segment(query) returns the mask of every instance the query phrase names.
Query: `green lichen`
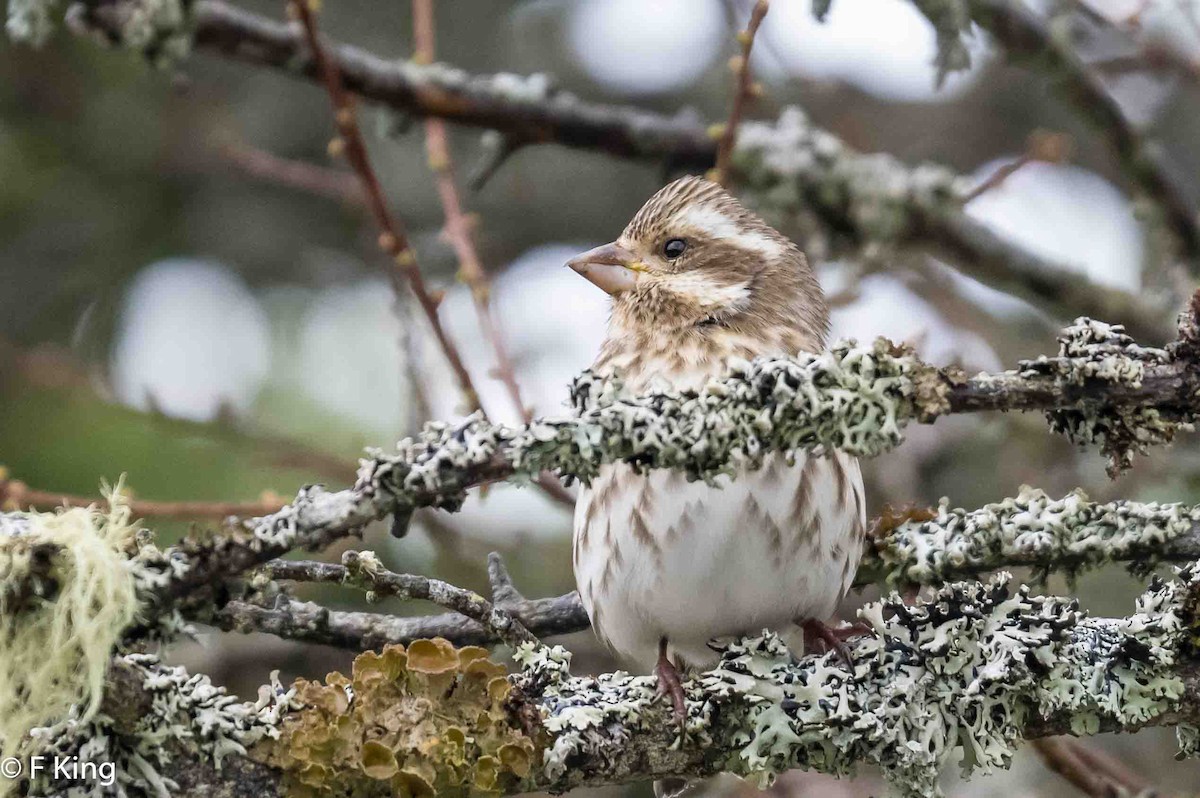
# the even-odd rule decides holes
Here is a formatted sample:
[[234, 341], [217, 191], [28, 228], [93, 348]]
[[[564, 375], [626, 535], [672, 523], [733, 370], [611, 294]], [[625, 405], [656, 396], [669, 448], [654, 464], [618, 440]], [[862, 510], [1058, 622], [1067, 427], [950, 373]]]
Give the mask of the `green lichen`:
[[1124, 559], [1135, 575], [1146, 576], [1158, 563], [1170, 543], [1193, 531], [1200, 518], [1200, 507], [1182, 505], [1117, 501], [1103, 503], [1091, 502], [1082, 490], [1076, 490], [1057, 500], [1037, 489], [1022, 485], [1018, 495], [974, 510], [951, 508], [947, 499], [943, 499], [931, 517], [883, 528], [873, 541], [860, 575], [885, 574], [889, 586], [937, 585], [995, 568], [995, 563], [1031, 566], [1037, 581], [1044, 581], [1051, 571], [1065, 573], [1070, 579], [1089, 568]]
[[[708, 480], [761, 464], [768, 451], [839, 450], [862, 456], [874, 455], [900, 444], [903, 426], [913, 415], [914, 376], [929, 369], [914, 355], [881, 338], [869, 346], [846, 340], [821, 353], [731, 363], [727, 374], [695, 391], [666, 391], [629, 395], [620, 380], [585, 371], [572, 385], [573, 416], [537, 419], [522, 429], [490, 424], [476, 415], [459, 424], [430, 424], [418, 439], [402, 441], [395, 456], [373, 450], [360, 471], [357, 489], [369, 497], [394, 496], [406, 505], [405, 495], [433, 494], [435, 506], [455, 510], [467, 495], [464, 474], [486, 470], [503, 457], [525, 478], [549, 469], [589, 481], [603, 464], [623, 459], [637, 469], [680, 468], [692, 479]], [[262, 530], [264, 536], [277, 534], [274, 527]]]
[[[721, 645], [718, 666], [685, 682], [687, 746], [722, 758], [717, 767], [765, 785], [785, 770], [799, 768], [850, 776], [863, 762], [879, 765], [894, 795], [918, 798], [940, 795], [938, 780], [942, 768], [957, 757], [965, 774], [1008, 767], [1030, 723], [1044, 717], [1067, 718], [1076, 733], [1094, 733], [1106, 723], [1132, 729], [1178, 708], [1185, 689], [1175, 667], [1186, 641], [1195, 583], [1190, 570], [1175, 580], [1153, 583], [1128, 619], [1087, 619], [1071, 598], [1033, 595], [1001, 573], [989, 583], [963, 582], [941, 586], [930, 598], [909, 605], [898, 594], [864, 608], [860, 615], [873, 632], [852, 642], [850, 669], [835, 654], [797, 659], [779, 636], [770, 632]], [[596, 677], [569, 677], [563, 653], [541, 648], [526, 655], [526, 677], [541, 683], [544, 724], [552, 736], [542, 767], [550, 785], [570, 783], [569, 770], [581, 763], [611, 763], [663, 723], [665, 715], [655, 709], [654, 678], [613, 674]], [[698, 767], [696, 757], [659, 762], [664, 776], [674, 767]], [[1183, 742], [1191, 746], [1195, 739], [1185, 730]]]
[[[1172, 355], [1166, 350], [1139, 346], [1125, 332], [1124, 327], [1080, 317], [1060, 333], [1058, 357], [1041, 356], [1035, 360], [1020, 361], [1018, 369], [1022, 376], [1055, 376], [1062, 384], [1079, 387], [1098, 382], [1140, 388], [1147, 367], [1171, 363]], [[1051, 428], [1081, 445], [1097, 445], [1108, 458], [1108, 473], [1113, 477], [1130, 468], [1135, 454], [1145, 454], [1151, 446], [1170, 444], [1179, 430], [1191, 430], [1190, 420], [1168, 418], [1157, 409], [1138, 406], [1114, 406], [1099, 392], [1096, 396], [1082, 398], [1070, 409], [1053, 410], [1046, 414]]]
[[334, 672], [323, 683], [298, 680], [295, 690], [301, 709], [284, 720], [278, 740], [269, 741], [252, 752], [256, 758], [283, 769], [290, 796], [344, 796], [348, 797], [489, 795], [518, 791], [530, 774], [535, 753], [533, 740], [522, 732], [507, 705], [511, 689], [504, 666], [488, 661], [486, 649], [471, 647], [458, 649], [443, 639], [414, 641], [410, 646], [387, 646], [380, 652], [367, 652], [356, 657], [350, 678]]
[[[924, 210], [958, 206], [969, 187], [965, 179], [944, 167], [926, 163], [911, 168], [888, 154], [864, 154], [852, 150], [833, 134], [812, 125], [801, 108], [787, 107], [774, 122], [743, 122], [733, 160], [740, 182], [755, 201], [755, 208], [770, 220], [806, 231], [801, 247], [815, 259], [830, 254], [829, 219], [837, 218], [837, 233], [850, 229], [864, 259], [880, 260], [917, 230]], [[813, 219], [814, 209], [819, 209], [819, 217]]]
[[255, 702], [241, 702], [203, 675], [191, 675], [182, 667], [164, 665], [154, 654], [130, 653], [116, 656], [113, 669], [122, 668], [139, 684], [136, 695], [123, 696], [136, 704], [132, 707], [107, 703], [101, 711], [85, 717], [81, 706], [74, 706], [65, 718], [52, 725], [29, 730], [30, 754], [44, 757], [44, 761], [81, 761], [105, 768], [111, 779], [79, 779], [47, 767], [22, 786], [27, 798], [172, 798], [180, 787], [172, 778], [173, 756], [202, 757], [219, 770], [224, 759], [232, 755], [243, 755], [254, 744], [278, 734], [280, 719], [293, 705], [293, 692], [282, 687], [273, 672], [271, 684], [262, 687]]

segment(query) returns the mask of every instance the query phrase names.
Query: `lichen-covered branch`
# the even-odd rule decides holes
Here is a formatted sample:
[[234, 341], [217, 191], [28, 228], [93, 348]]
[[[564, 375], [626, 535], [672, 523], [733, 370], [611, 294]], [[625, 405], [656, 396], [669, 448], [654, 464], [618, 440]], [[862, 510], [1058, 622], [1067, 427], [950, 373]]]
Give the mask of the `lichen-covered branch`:
[[427, 506], [456, 511], [471, 487], [499, 479], [528, 480], [543, 470], [588, 481], [603, 464], [621, 460], [640, 468], [675, 468], [695, 479], [711, 479], [744, 466], [755, 467], [769, 451], [838, 450], [870, 457], [899, 445], [907, 423], [932, 421], [946, 414], [990, 410], [1045, 410], [1054, 426], [1078, 443], [1097, 445], [1119, 466], [1148, 446], [1168, 442], [1179, 427], [1189, 425], [1197, 410], [1196, 369], [1169, 351], [1137, 347], [1119, 328], [1081, 319], [1062, 335], [1059, 356], [1022, 363], [1018, 370], [967, 379], [953, 369], [939, 370], [882, 340], [869, 347], [842, 342], [823, 353], [734, 364], [730, 374], [695, 392], [656, 392], [634, 397], [623, 393], [619, 380], [585, 373], [572, 386], [575, 414], [515, 427], [489, 424], [476, 415], [456, 424], [430, 423], [419, 438], [403, 441], [394, 455], [373, 450], [363, 461], [355, 488], [333, 493], [308, 485], [281, 511], [246, 522], [241, 532], [208, 541], [187, 543], [175, 552], [192, 564], [181, 577], [155, 592], [156, 600], [173, 601], [297, 548], [317, 548], [362, 530], [367, 524], [391, 513]]
[[852, 675], [833, 655], [794, 661], [778, 638], [767, 636], [728, 645], [717, 668], [689, 684], [687, 728], [696, 745], [666, 752], [644, 743], [639, 734], [662, 735], [663, 717], [653, 708], [653, 678], [623, 676], [559, 680], [551, 655], [534, 655], [530, 679], [547, 678], [542, 710], [552, 739], [543, 768], [553, 787], [601, 782], [615, 774], [651, 770], [655, 776], [729, 770], [761, 781], [797, 765], [838, 775], [852, 774], [859, 763], [878, 763], [896, 795], [937, 795], [936, 774], [961, 744], [966, 772], [1007, 766], [1019, 740], [1056, 733], [1093, 734], [1103, 730], [1132, 730], [1153, 724], [1185, 724], [1184, 747], [1194, 747], [1190, 725], [1197, 719], [1196, 673], [1189, 648], [1193, 586], [1187, 573], [1180, 581], [1154, 586], [1140, 600], [1135, 614], [1126, 619], [1087, 619], [1071, 599], [1036, 597], [1000, 578], [990, 583], [956, 583], [941, 588], [929, 601], [908, 607], [897, 597], [864, 608], [861, 615], [874, 631], [854, 643]]
[[525, 643], [536, 642], [536, 637], [507, 610], [497, 607], [476, 593], [427, 576], [395, 573], [385, 569], [372, 552], [343, 552], [341, 565], [320, 562], [276, 560], [266, 564], [261, 572], [271, 579], [348, 584], [367, 589], [368, 602], [391, 596], [407, 600], [426, 600], [452, 610], [486, 628], [490, 634], [515, 648]]
[[[1029, 568], [1038, 582], [1055, 572], [1072, 578], [1091, 568], [1121, 563], [1137, 576], [1144, 576], [1163, 563], [1184, 564], [1200, 560], [1200, 506], [1122, 501], [1093, 503], [1079, 490], [1057, 500], [1036, 489], [1025, 486], [1016, 496], [973, 510], [954, 508], [944, 499], [927, 520], [912, 520], [894, 525], [878, 523], [858, 569], [855, 588], [935, 586], [1010, 568]], [[240, 599], [196, 618], [226, 630], [269, 633], [285, 638], [362, 650], [439, 636], [459, 645], [486, 645], [502, 640], [494, 631], [460, 613], [410, 617], [364, 612], [337, 611], [295, 600], [273, 601], [266, 605]], [[519, 595], [504, 602], [498, 590], [494, 600], [539, 639], [586, 630], [591, 625], [577, 593], [531, 600]], [[315, 570], [341, 582], [340, 566], [275, 560], [263, 570], [274, 578], [311, 578]]]
[[[242, 704], [150, 661], [135, 660], [147, 688], [161, 692], [138, 723], [170, 743], [194, 734], [200, 717], [210, 731], [192, 752], [163, 772], [205, 773], [209, 780], [180, 791], [185, 796], [218, 789], [241, 795], [239, 780], [252, 778], [257, 795], [320, 795], [335, 783], [344, 794], [463, 794], [471, 789], [500, 794], [729, 772], [763, 783], [791, 767], [849, 776], [862, 764], [878, 764], [896, 796], [934, 796], [940, 769], [959, 757], [966, 773], [1007, 767], [1021, 741], [1050, 735], [1132, 731], [1152, 725], [1176, 726], [1184, 754], [1196, 754], [1200, 719], [1200, 670], [1195, 656], [1197, 581], [1187, 569], [1176, 579], [1151, 585], [1128, 618], [1087, 618], [1074, 599], [1036, 596], [1002, 576], [987, 583], [953, 583], [911, 606], [897, 595], [861, 610], [871, 633], [852, 640], [850, 669], [834, 654], [797, 658], [772, 634], [724, 643], [717, 666], [685, 681], [687, 716], [682, 741], [650, 676], [572, 677], [567, 651], [528, 645], [519, 652], [522, 669], [507, 680], [478, 648], [455, 649], [443, 641], [425, 641], [361, 655], [350, 676], [331, 675], [324, 684], [301, 681], [291, 690], [269, 687], [255, 704]], [[112, 732], [116, 722], [102, 715], [86, 731], [62, 726], [39, 734], [39, 739], [67, 754], [97, 736], [107, 743], [100, 753], [129, 764], [128, 739]], [[195, 767], [223, 752], [221, 770]], [[180, 756], [171, 744], [156, 749], [158, 759]], [[38, 784], [33, 794], [52, 794], [51, 785]]]
[[1133, 573], [1144, 576], [1163, 562], [1185, 563], [1200, 560], [1200, 506], [1119, 501], [1096, 503], [1077, 490], [1058, 500], [1027, 486], [1014, 497], [975, 510], [953, 509], [944, 499], [930, 520], [910, 521], [890, 529], [880, 529], [869, 544], [856, 584], [880, 583], [897, 587], [941, 584], [1005, 568], [1029, 567], [1040, 581], [1054, 571], [1072, 577], [1095, 566], [1123, 561]]
[[1159, 341], [1169, 338], [1168, 312], [1135, 295], [1080, 279], [1077, 272], [1021, 248], [963, 212], [962, 207], [971, 197], [971, 188], [962, 177], [943, 167], [927, 164], [909, 168], [888, 154], [857, 154], [837, 137], [812, 125], [800, 108], [786, 108], [774, 122], [744, 123], [735, 160], [745, 190], [756, 207], [771, 215], [813, 214], [832, 235], [848, 238], [870, 258], [897, 246], [920, 246], [935, 252], [982, 282], [1059, 314], [1073, 308], [1096, 318], [1123, 320], [1141, 337]]
[[[514, 792], [728, 771], [761, 781], [793, 766], [846, 775], [860, 762], [877, 763], [899, 791], [932, 796], [938, 770], [962, 744], [968, 767], [1005, 766], [1020, 739], [1175, 724], [1189, 754], [1200, 748], [1200, 677], [1196, 657], [1198, 588], [1190, 570], [1171, 583], [1155, 583], [1128, 619], [1088, 620], [1068, 599], [1035, 597], [1008, 584], [948, 581], [1010, 563], [1071, 572], [1114, 560], [1131, 561], [1139, 574], [1159, 561], [1196, 554], [1198, 510], [1176, 505], [1089, 502], [1077, 493], [1055, 502], [1035, 490], [973, 512], [948, 508], [879, 530], [862, 575], [899, 585], [945, 583], [929, 601], [911, 606], [895, 598], [862, 610], [873, 634], [855, 642], [853, 675], [834, 657], [795, 660], [776, 636], [727, 644], [718, 667], [689, 681], [687, 738], [678, 744], [649, 676], [569, 677], [567, 652], [513, 640], [525, 667], [512, 681], [500, 677], [481, 649], [453, 650], [448, 642], [413, 641], [409, 649], [362, 655], [353, 677], [333, 677], [328, 683], [268, 688], [254, 705], [239, 704], [204, 681], [122, 652], [154, 628], [180, 629], [171, 608], [178, 602], [188, 613], [216, 599], [217, 624], [328, 642], [378, 644], [378, 616], [332, 612], [297, 602], [222, 601], [236, 576], [289, 549], [326, 544], [389, 512], [420, 506], [457, 508], [471, 483], [498, 478], [529, 478], [547, 468], [588, 480], [602, 464], [622, 459], [638, 468], [677, 468], [700, 480], [759, 463], [768, 451], [843, 449], [865, 457], [896, 446], [907, 423], [983, 409], [1039, 409], [1077, 441], [1101, 444], [1114, 455], [1163, 441], [1195, 415], [1195, 318], [1186, 316], [1180, 342], [1167, 350], [1141, 348], [1115, 327], [1081, 319], [1061, 336], [1058, 354], [1022, 363], [1015, 371], [966, 379], [882, 341], [868, 347], [842, 343], [821, 354], [732, 364], [730, 374], [693, 392], [627, 395], [618, 378], [584, 374], [573, 385], [574, 414], [510, 429], [472, 418], [456, 425], [433, 425], [394, 454], [371, 452], [353, 489], [332, 494], [310, 486], [278, 513], [247, 522], [241, 534], [159, 552], [140, 533], [124, 532], [66, 572], [20, 558], [24, 542], [71, 543], [55, 537], [55, 515], [0, 516], [11, 565], [50, 589], [22, 593], [52, 617], [64, 600], [121, 612], [121, 619], [105, 623], [101, 650], [139, 667], [152, 709], [128, 736], [96, 704], [48, 729], [32, 731], [29, 743], [67, 755], [96, 740], [88, 753], [121, 764], [144, 793], [243, 788], [220, 780], [246, 776], [256, 793], [319, 794], [333, 782], [369, 796], [386, 786], [393, 792]], [[476, 595], [459, 607], [485, 622], [478, 632], [490, 639], [498, 609], [534, 629], [541, 622], [564, 624], [578, 611], [572, 596], [528, 603], [492, 561], [493, 605]], [[302, 563], [303, 575], [345, 581], [454, 605], [463, 596], [367, 566], [358, 557], [345, 567]], [[470, 628], [454, 615], [400, 620], [426, 635], [437, 620], [451, 633]], [[106, 583], [88, 580], [89, 567], [115, 558]], [[121, 587], [123, 602], [96, 602], [91, 589]], [[71, 794], [59, 785], [37, 783], [32, 794]], [[28, 632], [33, 615], [1, 615]], [[189, 763], [164, 769], [181, 745]], [[86, 515], [88, 541], [97, 536], [95, 515]], [[297, 575], [278, 563], [275, 576]]]
[[[1081, 314], [1123, 322], [1140, 337], [1165, 341], [1169, 336], [1169, 312], [1144, 298], [1099, 285], [996, 234], [961, 211], [970, 187], [949, 170], [935, 166], [906, 167], [887, 155], [858, 154], [831, 133], [811, 127], [798, 109], [789, 109], [774, 124], [744, 123], [733, 163], [747, 199], [767, 212], [786, 213], [802, 204], [814, 213], [833, 240], [845, 240], [871, 257], [889, 246], [931, 247], [951, 258], [961, 270], [1000, 290], [1014, 293], [1065, 318]], [[443, 64], [424, 65], [382, 58], [356, 47], [329, 43], [324, 48], [351, 92], [401, 111], [500, 132], [507, 151], [530, 144], [549, 143], [605, 152], [618, 157], [652, 159], [700, 171], [713, 165], [718, 147], [707, 126], [685, 115], [668, 116], [632, 107], [588, 102], [557, 88], [545, 75], [474, 75]], [[289, 27], [216, 0], [197, 0], [190, 10], [194, 48], [315, 81], [320, 77], [316, 62]], [[113, 5], [91, 1], [81, 5], [80, 25], [119, 36], [123, 19], [112, 12]]]
[[[332, 610], [315, 603], [292, 600], [274, 601], [268, 607], [246, 600], [234, 600], [214, 611], [206, 610], [195, 615], [194, 619], [227, 631], [270, 634], [283, 638], [355, 650], [375, 649], [388, 644], [406, 644], [419, 639], [441, 637], [460, 645], [489, 645], [500, 641], [495, 631], [456, 612], [427, 616], [402, 616], [386, 613]], [[509, 611], [537, 637], [548, 637], [589, 629], [588, 618], [576, 594], [572, 592], [559, 597], [530, 600], [524, 607]]]

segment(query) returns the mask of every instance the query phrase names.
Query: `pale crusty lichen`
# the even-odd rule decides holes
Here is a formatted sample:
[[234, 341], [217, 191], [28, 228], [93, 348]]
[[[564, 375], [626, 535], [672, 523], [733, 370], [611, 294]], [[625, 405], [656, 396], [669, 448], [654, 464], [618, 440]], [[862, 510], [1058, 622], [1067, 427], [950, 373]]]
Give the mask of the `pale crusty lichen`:
[[[586, 371], [572, 386], [574, 415], [536, 419], [522, 428], [490, 424], [477, 415], [455, 423], [431, 423], [418, 438], [402, 440], [396, 453], [368, 450], [353, 490], [331, 493], [318, 486], [305, 487], [290, 506], [248, 524], [250, 548], [307, 545], [400, 509], [431, 506], [453, 511], [461, 506], [469, 487], [497, 476], [521, 483], [546, 470], [587, 481], [606, 463], [623, 460], [639, 468], [677, 468], [693, 479], [710, 479], [758, 464], [767, 452], [838, 449], [860, 456], [874, 456], [895, 446], [903, 439], [903, 427], [914, 420], [927, 422], [951, 410], [951, 394], [965, 382], [956, 371], [931, 367], [909, 352], [880, 339], [868, 346], [842, 340], [823, 353], [734, 363], [728, 375], [711, 380], [700, 391], [654, 392], [632, 397], [623, 392], [619, 376], [605, 379]], [[1162, 364], [1161, 353], [1112, 338], [1120, 330], [1084, 319], [1065, 332], [1061, 356], [1022, 363], [1022, 371], [976, 376], [970, 382], [977, 395], [1014, 393], [1017, 400], [1028, 385], [1023, 376], [1048, 376], [1068, 387], [1083, 381], [1137, 380], [1149, 364]], [[1055, 411], [1051, 424], [1077, 441], [1100, 443], [1108, 451], [1163, 441], [1182, 423], [1163, 421], [1156, 409], [1115, 407], [1078, 390], [1070, 410]], [[1088, 340], [1103, 334], [1105, 344]]]
[[[853, 151], [836, 136], [813, 126], [799, 107], [787, 107], [774, 122], [743, 121], [733, 159], [741, 181], [761, 212], [777, 222], [810, 213], [812, 208], [820, 208], [826, 217], [835, 211], [842, 224], [850, 224], [862, 243], [863, 256], [876, 259], [905, 238], [917, 223], [918, 209], [959, 204], [970, 187], [966, 179], [945, 168], [930, 164], [909, 167], [887, 154], [864, 154]], [[814, 239], [804, 242], [806, 252], [818, 258], [830, 248], [818, 232], [827, 226], [818, 222], [802, 227], [813, 229]]]
[[738, 470], [742, 465], [757, 466], [769, 450], [785, 451], [838, 449], [862, 456], [873, 456], [900, 443], [902, 427], [913, 413], [912, 400], [914, 374], [929, 368], [913, 355], [881, 339], [868, 347], [843, 341], [824, 353], [733, 362], [726, 377], [711, 380], [699, 391], [653, 392], [631, 397], [622, 390], [621, 381], [586, 372], [575, 380], [571, 394], [576, 413], [569, 417], [539, 419], [520, 429], [488, 424], [476, 415], [459, 424], [430, 424], [419, 439], [403, 441], [396, 456], [375, 451], [360, 470], [358, 488], [372, 495], [431, 495], [436, 506], [455, 510], [465, 496], [464, 474], [480, 471], [502, 458], [527, 478], [549, 468], [588, 481], [602, 464], [620, 459], [638, 468], [678, 468], [694, 479], [712, 479]]
[[865, 563], [866, 572], [881, 571], [889, 585], [936, 585], [995, 568], [995, 563], [1031, 565], [1037, 579], [1044, 579], [1052, 570], [1073, 576], [1088, 568], [1124, 559], [1133, 572], [1143, 576], [1153, 569], [1170, 543], [1192, 532], [1200, 518], [1200, 506], [1119, 501], [1100, 503], [1090, 501], [1081, 489], [1056, 500], [1037, 488], [1022, 486], [1018, 495], [974, 510], [952, 508], [944, 498], [931, 519], [900, 524], [874, 539]]
[[524, 667], [515, 680], [524, 692], [538, 697], [543, 726], [550, 736], [550, 744], [542, 751], [542, 774], [552, 784], [564, 779], [568, 772], [586, 762], [606, 762], [632, 734], [648, 729], [648, 724], [663, 722], [661, 718], [646, 711], [658, 701], [657, 682], [653, 676], [633, 676], [622, 671], [591, 677], [570, 677], [571, 654], [561, 646], [550, 647], [526, 645], [517, 651], [515, 657]]
[[352, 797], [485, 795], [520, 791], [533, 767], [535, 742], [518, 726], [507, 705], [512, 690], [505, 667], [488, 660], [486, 649], [475, 647], [456, 648], [443, 639], [413, 641], [409, 646], [387, 646], [380, 652], [367, 652], [356, 657], [351, 678], [333, 672], [323, 683], [299, 680], [295, 688], [299, 709], [284, 719], [278, 739], [258, 747], [252, 755], [284, 770], [288, 793], [293, 796]]
[[11, 41], [26, 43], [36, 47], [42, 45], [54, 31], [53, 18], [59, 4], [58, 0], [9, 0], [5, 27], [7, 34]]
[[[168, 64], [183, 57], [189, 52], [191, 39], [184, 0], [116, 0], [102, 5], [100, 9], [81, 2], [71, 4], [66, 11], [66, 20], [71, 27], [80, 33], [91, 33], [94, 27], [90, 14], [102, 13], [105, 18], [104, 30], [95, 36], [102, 44], [115, 45], [142, 53], [155, 64]], [[40, 46], [55, 30], [54, 18], [61, 4], [58, 0], [9, 0], [6, 31], [11, 40]]]
[[[1156, 584], [1139, 600], [1136, 615], [1120, 620], [1087, 620], [1071, 598], [1030, 596], [1026, 587], [1013, 588], [1006, 573], [987, 583], [969, 582], [944, 585], [929, 599], [908, 606], [898, 595], [866, 607], [860, 614], [874, 632], [853, 641], [853, 673], [834, 654], [797, 660], [778, 636], [770, 633], [724, 645], [718, 666], [686, 682], [688, 743], [710, 752], [728, 753], [722, 768], [766, 784], [784, 769], [801, 768], [848, 775], [862, 762], [879, 764], [897, 796], [936, 796], [939, 770], [961, 750], [964, 773], [1007, 767], [1028, 723], [1042, 717], [1067, 717], [1075, 732], [1095, 732], [1104, 720], [1134, 728], [1175, 707], [1184, 687], [1173, 669], [1190, 613], [1185, 598], [1195, 587], [1188, 572], [1180, 580]], [[543, 721], [552, 738], [542, 765], [551, 786], [560, 783], [571, 764], [618, 759], [634, 737], [665, 718], [647, 710], [654, 698], [654, 679], [623, 675], [575, 678], [566, 675], [563, 654], [540, 648], [526, 653], [527, 671], [541, 681]]]
[[[1166, 350], [1139, 346], [1126, 334], [1122, 325], [1114, 325], [1081, 317], [1060, 333], [1058, 356], [1021, 361], [1018, 370], [1022, 376], [1051, 375], [1068, 385], [1080, 386], [1093, 381], [1140, 387], [1147, 366], [1159, 366], [1171, 363], [1171, 354]], [[1145, 454], [1150, 446], [1169, 444], [1180, 429], [1189, 430], [1193, 427], [1189, 422], [1166, 418], [1158, 409], [1139, 406], [1115, 408], [1099, 394], [1092, 398], [1082, 397], [1071, 409], [1050, 411], [1047, 418], [1053, 430], [1082, 445], [1097, 444], [1109, 459], [1108, 471], [1112, 477], [1129, 468], [1134, 454]]]
[[139, 703], [139, 713], [132, 729], [120, 727], [103, 711], [85, 718], [76, 713], [51, 726], [34, 728], [29, 734], [36, 753], [50, 760], [72, 760], [110, 766], [111, 781], [96, 778], [80, 779], [47, 768], [24, 786], [29, 798], [170, 798], [179, 787], [171, 778], [172, 753], [199, 754], [219, 769], [223, 758], [233, 754], [245, 754], [248, 748], [266, 739], [278, 736], [282, 716], [296, 706], [294, 690], [282, 687], [274, 673], [271, 684], [260, 689], [257, 701], [243, 703], [202, 675], [189, 675], [184, 668], [164, 665], [154, 655], [133, 653], [116, 658], [138, 678], [146, 700]]
[[352, 525], [356, 520], [373, 518], [378, 512], [370, 494], [360, 490], [332, 492], [317, 484], [302, 487], [293, 501], [275, 513], [256, 519], [249, 523], [250, 538], [248, 545], [257, 551], [267, 547], [292, 548], [302, 534], [313, 534], [321, 530], [337, 528], [344, 524]]

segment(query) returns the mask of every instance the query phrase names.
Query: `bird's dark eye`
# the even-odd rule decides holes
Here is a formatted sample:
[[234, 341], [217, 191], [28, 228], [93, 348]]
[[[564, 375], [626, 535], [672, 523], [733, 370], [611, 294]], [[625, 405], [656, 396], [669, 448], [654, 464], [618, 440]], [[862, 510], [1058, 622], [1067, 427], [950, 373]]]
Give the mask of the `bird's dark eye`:
[[669, 259], [675, 259], [681, 256], [687, 248], [687, 242], [682, 239], [674, 238], [666, 241], [663, 247], [663, 254]]

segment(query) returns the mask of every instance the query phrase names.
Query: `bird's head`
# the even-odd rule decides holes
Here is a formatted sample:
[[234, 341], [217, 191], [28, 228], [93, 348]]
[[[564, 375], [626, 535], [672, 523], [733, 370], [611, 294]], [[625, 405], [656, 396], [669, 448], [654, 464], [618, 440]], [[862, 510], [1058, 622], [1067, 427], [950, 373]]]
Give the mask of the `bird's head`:
[[828, 324], [828, 311], [821, 288], [799, 248], [749, 210], [717, 184], [698, 177], [684, 177], [662, 188], [639, 210], [617, 240], [577, 256], [567, 265], [613, 297], [613, 312], [610, 339], [625, 339], [630, 346], [642, 346], [652, 339], [668, 347], [701, 347], [707, 342], [738, 340], [758, 342], [763, 346], [724, 347], [727, 354], [752, 355], [775, 351], [818, 350], [823, 344]]

